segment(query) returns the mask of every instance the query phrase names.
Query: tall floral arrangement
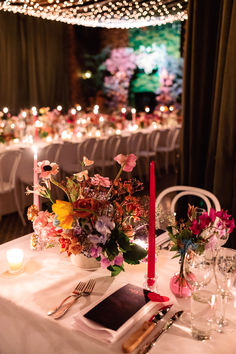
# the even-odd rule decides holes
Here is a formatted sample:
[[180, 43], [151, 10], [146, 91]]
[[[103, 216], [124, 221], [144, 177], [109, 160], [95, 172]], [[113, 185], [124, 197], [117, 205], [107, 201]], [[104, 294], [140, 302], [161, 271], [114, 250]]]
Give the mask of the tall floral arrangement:
[[[52, 211], [39, 211], [33, 204], [28, 211], [28, 217], [33, 223], [34, 233], [32, 239], [32, 248], [52, 247], [58, 241], [61, 251], [70, 254], [82, 254], [88, 257], [96, 258], [101, 263], [101, 267], [108, 269], [113, 276], [124, 270], [124, 263], [136, 264], [147, 255], [146, 250], [133, 242], [135, 236], [134, 223], [140, 220], [145, 215], [145, 211], [141, 208], [139, 199], [132, 194], [142, 189], [142, 184], [134, 179], [122, 181], [120, 177], [122, 171], [131, 172], [137, 163], [135, 154], [125, 155], [120, 154], [113, 159], [120, 165], [120, 169], [116, 177], [113, 181], [98, 174], [89, 177], [88, 167], [94, 163], [84, 156], [82, 164], [82, 170], [71, 177], [67, 177], [65, 181], [57, 182], [54, 177], [59, 171], [58, 164], [47, 161], [39, 162], [37, 171], [40, 175], [41, 182], [38, 186], [34, 186], [34, 191], [41, 196], [48, 199], [52, 206]], [[67, 200], [53, 200], [51, 189], [53, 183], [65, 193]], [[28, 193], [33, 192], [28, 189]]]
[[132, 48], [118, 48], [112, 50], [109, 58], [105, 62], [104, 64], [106, 68], [110, 75], [105, 77], [104, 82], [104, 86], [106, 91], [108, 95], [112, 100], [112, 104], [116, 107], [119, 105], [125, 105], [127, 104], [129, 84], [131, 78], [136, 67], [136, 58], [134, 52]]

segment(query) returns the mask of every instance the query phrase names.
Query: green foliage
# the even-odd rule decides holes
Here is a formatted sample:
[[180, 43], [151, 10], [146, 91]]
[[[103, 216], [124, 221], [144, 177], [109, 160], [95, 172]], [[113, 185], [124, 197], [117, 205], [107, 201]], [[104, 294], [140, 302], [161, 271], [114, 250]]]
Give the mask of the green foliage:
[[[167, 53], [169, 57], [177, 60], [180, 56], [180, 34], [181, 26], [180, 22], [176, 22], [172, 24], [168, 24], [160, 26], [153, 26], [142, 28], [135, 28], [129, 30], [129, 46], [136, 50], [138, 50], [142, 46], [146, 47], [150, 47], [154, 44], [159, 45], [157, 46], [165, 45]], [[133, 77], [130, 86], [130, 98], [132, 99], [134, 93], [141, 92], [156, 92], [160, 86], [159, 77], [158, 71], [148, 75], [142, 71], [138, 71]], [[181, 86], [182, 84], [182, 72], [181, 74]], [[174, 70], [171, 70], [170, 73], [174, 73]], [[179, 90], [178, 93], [179, 96]]]
[[121, 271], [125, 271], [124, 270], [123, 266], [114, 265], [112, 266], [110, 265], [107, 269], [111, 271], [111, 275], [112, 277], [118, 275]]
[[159, 77], [158, 73], [157, 72], [153, 74], [148, 75], [143, 72], [138, 72], [134, 79], [131, 83], [131, 92], [135, 92], [133, 93], [140, 92], [147, 92], [145, 91], [151, 92], [155, 92], [158, 87], [160, 86]]
[[130, 245], [130, 250], [126, 252], [123, 254], [125, 262], [132, 264], [138, 264], [140, 260], [146, 257], [147, 253], [147, 251], [143, 248], [138, 245], [133, 243], [133, 244]]
[[80, 185], [77, 183], [72, 179], [67, 177], [66, 180], [66, 188], [71, 197], [71, 201], [74, 202], [78, 199], [80, 192]]
[[142, 28], [135, 28], [129, 30], [129, 45], [135, 50], [139, 49], [140, 46], [144, 46], [146, 47], [151, 46], [154, 42], [158, 45], [165, 44], [166, 48], [168, 54], [175, 57], [180, 57], [180, 38], [181, 22], [175, 22], [172, 24], [168, 24], [160, 26], [153, 26]]

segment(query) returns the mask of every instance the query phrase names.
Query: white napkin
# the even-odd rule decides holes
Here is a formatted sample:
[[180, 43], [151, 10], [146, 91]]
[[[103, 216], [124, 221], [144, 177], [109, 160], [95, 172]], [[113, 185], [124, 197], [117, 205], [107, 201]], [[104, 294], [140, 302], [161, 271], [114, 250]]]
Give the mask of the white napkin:
[[[138, 320], [142, 319], [146, 314], [158, 304], [150, 301], [137, 312], [128, 320], [117, 330], [112, 330], [104, 327], [88, 319], [83, 316], [82, 312], [77, 313], [77, 315], [73, 317], [73, 321], [72, 325], [74, 329], [78, 330], [102, 342], [107, 343], [112, 343], [119, 339], [132, 325], [136, 324]], [[83, 312], [84, 314], [92, 308], [87, 308], [86, 311], [84, 309]], [[97, 303], [92, 306], [93, 307], [97, 305]]]

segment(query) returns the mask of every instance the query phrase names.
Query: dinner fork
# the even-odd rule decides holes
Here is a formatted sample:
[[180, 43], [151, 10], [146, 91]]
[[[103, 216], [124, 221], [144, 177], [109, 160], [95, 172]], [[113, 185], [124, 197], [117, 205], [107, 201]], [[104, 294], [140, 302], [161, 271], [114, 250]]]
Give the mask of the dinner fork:
[[86, 285], [83, 291], [79, 292], [76, 290], [74, 291], [75, 297], [69, 302], [61, 306], [61, 307], [53, 316], [53, 317], [55, 320], [59, 319], [67, 313], [67, 312], [74, 303], [82, 296], [89, 296], [92, 292], [96, 283], [95, 280], [90, 280]]
[[63, 304], [72, 297], [78, 296], [84, 289], [88, 283], [84, 282], [79, 282], [75, 288], [70, 295], [63, 299], [61, 303], [56, 307], [48, 311], [47, 315], [50, 316], [54, 314], [60, 309]]

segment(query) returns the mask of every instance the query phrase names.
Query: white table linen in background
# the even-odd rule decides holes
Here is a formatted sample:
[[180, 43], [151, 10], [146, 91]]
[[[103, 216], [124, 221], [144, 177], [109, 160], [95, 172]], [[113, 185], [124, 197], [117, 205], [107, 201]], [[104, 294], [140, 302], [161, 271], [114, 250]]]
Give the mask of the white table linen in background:
[[[150, 318], [150, 313], [146, 314], [134, 325], [116, 342], [112, 344], [105, 344], [73, 328], [74, 317], [79, 310], [83, 311], [97, 302], [102, 297], [109, 294], [125, 284], [130, 283], [142, 286], [147, 265], [143, 264], [132, 266], [126, 264], [126, 271], [115, 278], [111, 278], [109, 272], [100, 268], [95, 271], [82, 270], [71, 264], [70, 259], [64, 254], [59, 254], [59, 250], [55, 248], [37, 252], [30, 250], [30, 236], [28, 235], [4, 244], [0, 246], [0, 302], [1, 306], [0, 315], [0, 354], [7, 354], [95, 354], [122, 353], [121, 346], [124, 340], [145, 320]], [[227, 315], [231, 322], [231, 331], [224, 334], [215, 333], [212, 340], [199, 342], [192, 339], [189, 328], [189, 300], [176, 300], [169, 290], [169, 279], [179, 268], [177, 259], [170, 259], [174, 254], [163, 250], [159, 254], [156, 266], [156, 273], [158, 277], [158, 292], [163, 295], [169, 296], [174, 305], [171, 312], [181, 309], [186, 311], [177, 323], [170, 328], [168, 332], [159, 338], [155, 346], [150, 353], [170, 354], [235, 354], [236, 344], [235, 328], [236, 314], [236, 307], [232, 308]], [[79, 281], [84, 281], [93, 278], [97, 278], [97, 283], [91, 296], [79, 299], [62, 319], [56, 321], [47, 316], [47, 311], [59, 303], [72, 290]], [[7, 273], [6, 249], [15, 248], [23, 248], [25, 256], [25, 268], [24, 272], [16, 276]]]

